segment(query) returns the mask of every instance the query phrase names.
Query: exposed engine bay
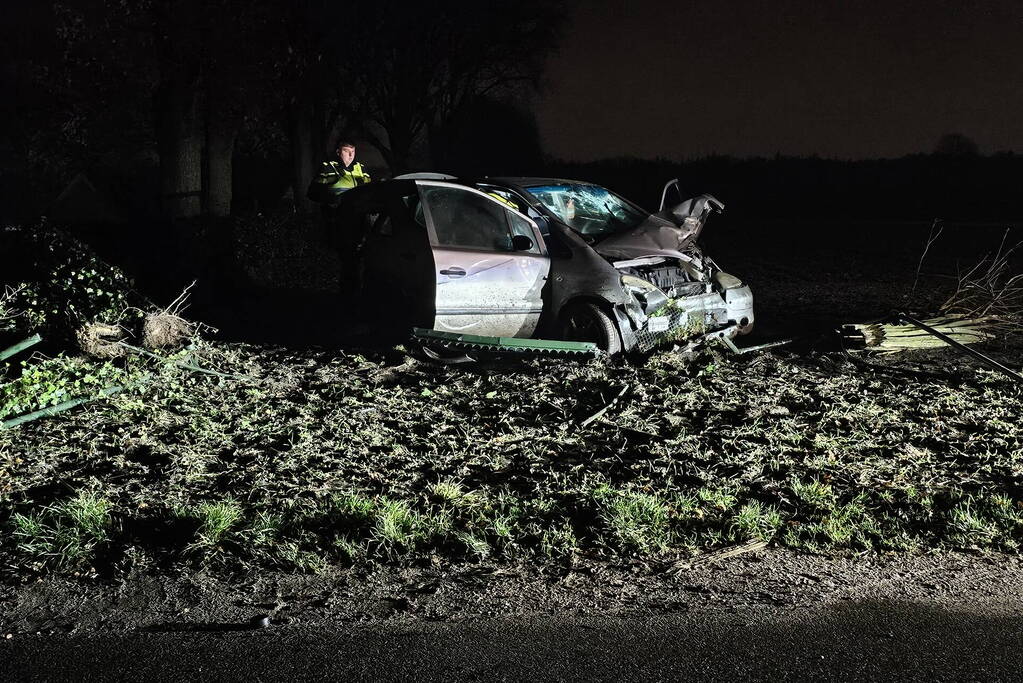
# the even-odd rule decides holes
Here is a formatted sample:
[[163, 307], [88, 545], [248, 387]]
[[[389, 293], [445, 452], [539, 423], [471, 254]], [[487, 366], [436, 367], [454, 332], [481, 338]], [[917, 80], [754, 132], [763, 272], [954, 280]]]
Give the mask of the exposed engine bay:
[[629, 233], [617, 235], [594, 246], [622, 275], [622, 284], [634, 296], [646, 319], [635, 327], [640, 348], [656, 345], [667, 337], [681, 337], [711, 333], [730, 338], [751, 331], [753, 322], [752, 297], [749, 288], [737, 278], [725, 272], [698, 246], [697, 241], [710, 215], [723, 210], [725, 205], [710, 195], [702, 195], [660, 211]]

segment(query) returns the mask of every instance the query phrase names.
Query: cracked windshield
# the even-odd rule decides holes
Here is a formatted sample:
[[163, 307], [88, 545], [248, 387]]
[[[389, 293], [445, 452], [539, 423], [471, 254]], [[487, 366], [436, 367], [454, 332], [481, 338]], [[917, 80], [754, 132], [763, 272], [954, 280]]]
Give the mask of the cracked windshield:
[[527, 190], [544, 204], [546, 208], [568, 225], [583, 235], [606, 235], [634, 228], [644, 221], [648, 214], [633, 206], [599, 185], [563, 184], [531, 187]]

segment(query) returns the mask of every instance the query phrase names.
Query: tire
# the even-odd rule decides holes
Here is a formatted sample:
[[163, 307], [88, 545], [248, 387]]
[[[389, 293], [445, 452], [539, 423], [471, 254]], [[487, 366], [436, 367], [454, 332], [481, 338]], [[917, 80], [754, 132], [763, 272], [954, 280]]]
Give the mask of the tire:
[[615, 324], [609, 316], [603, 310], [593, 303], [581, 303], [573, 305], [562, 314], [562, 320], [560, 329], [562, 339], [570, 341], [592, 342], [609, 355], [616, 355], [622, 351], [621, 339]]

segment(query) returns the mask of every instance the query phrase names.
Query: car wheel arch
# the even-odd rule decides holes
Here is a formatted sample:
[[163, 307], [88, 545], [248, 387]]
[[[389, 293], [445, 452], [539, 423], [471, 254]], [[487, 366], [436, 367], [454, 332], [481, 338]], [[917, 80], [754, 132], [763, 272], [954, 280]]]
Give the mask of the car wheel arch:
[[623, 317], [617, 314], [616, 306], [611, 302], [598, 296], [588, 295], [579, 295], [565, 302], [557, 313], [558, 328], [561, 332], [569, 322], [569, 317], [589, 308], [595, 308], [598, 313], [603, 316], [610, 325], [610, 332], [614, 337], [607, 340], [607, 351], [612, 355], [626, 350], [631, 347], [624, 333], [622, 323]]

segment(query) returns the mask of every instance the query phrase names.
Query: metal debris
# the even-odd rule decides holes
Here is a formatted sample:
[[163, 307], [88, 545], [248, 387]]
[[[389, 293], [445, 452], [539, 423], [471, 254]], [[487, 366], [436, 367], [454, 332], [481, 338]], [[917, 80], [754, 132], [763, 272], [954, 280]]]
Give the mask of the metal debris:
[[630, 388], [630, 385], [626, 385], [621, 390], [616, 397], [612, 399], [609, 403], [596, 413], [587, 418], [580, 423], [579, 427], [583, 428], [602, 417], [608, 410], [623, 398]]
[[430, 343], [451, 350], [484, 351], [522, 355], [547, 355], [562, 356], [585, 355], [596, 357], [601, 353], [599, 348], [595, 343], [553, 340], [486, 336], [451, 333], [417, 327], [413, 329], [413, 336], [417, 341]]

